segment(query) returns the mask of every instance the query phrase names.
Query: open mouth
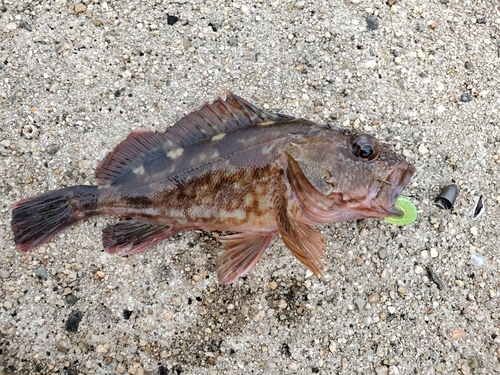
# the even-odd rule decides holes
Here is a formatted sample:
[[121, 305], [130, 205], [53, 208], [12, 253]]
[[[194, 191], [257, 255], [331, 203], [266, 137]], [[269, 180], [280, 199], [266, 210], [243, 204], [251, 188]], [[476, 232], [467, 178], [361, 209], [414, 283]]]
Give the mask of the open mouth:
[[391, 216], [396, 217], [400, 217], [404, 214], [402, 210], [394, 206], [399, 196], [404, 189], [408, 184], [411, 178], [416, 171], [415, 167], [405, 162], [401, 162], [398, 166], [391, 174], [388, 179], [391, 186], [395, 186], [392, 190], [389, 197], [389, 203], [390, 207], [387, 211]]

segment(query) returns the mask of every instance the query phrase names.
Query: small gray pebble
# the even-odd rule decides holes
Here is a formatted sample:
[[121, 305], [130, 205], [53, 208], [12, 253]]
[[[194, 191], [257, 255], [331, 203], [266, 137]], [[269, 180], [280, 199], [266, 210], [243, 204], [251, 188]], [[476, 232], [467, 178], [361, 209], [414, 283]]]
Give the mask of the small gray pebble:
[[65, 302], [69, 305], [73, 305], [78, 301], [78, 297], [77, 297], [73, 294], [69, 294], [65, 296]]
[[48, 274], [47, 270], [44, 266], [40, 266], [35, 272], [35, 275], [42, 279], [46, 279], [48, 278]]
[[480, 24], [486, 24], [487, 22], [485, 18], [483, 17], [478, 17], [477, 19], [477, 23]]
[[473, 100], [472, 96], [468, 93], [462, 93], [460, 97], [460, 101], [466, 103], [471, 102]]
[[442, 290], [445, 288], [445, 284], [444, 283], [438, 276], [432, 267], [430, 265], [426, 267], [429, 278], [437, 285], [438, 289]]
[[416, 31], [418, 32], [422, 32], [425, 31], [426, 27], [424, 23], [420, 22], [419, 22], [416, 27]]
[[59, 146], [57, 145], [49, 145], [46, 150], [47, 154], [52, 155], [52, 156], [56, 154], [58, 152], [59, 148]]
[[386, 259], [388, 255], [387, 250], [385, 248], [381, 248], [378, 252], [378, 255], [380, 259]]
[[440, 3], [444, 4], [448, 4], [450, 0], [440, 0]]
[[490, 310], [494, 309], [495, 305], [490, 301], [486, 301], [484, 304], [485, 307], [489, 310]]
[[380, 23], [378, 17], [373, 16], [370, 16], [366, 17], [366, 22], [368, 30], [369, 30], [373, 31], [378, 29]]
[[26, 22], [27, 21], [21, 20], [20, 19], [19, 26], [31, 32], [32, 30], [32, 29], [31, 25]]
[[354, 301], [353, 301], [356, 306], [358, 310], [358, 311], [362, 311], [364, 309], [366, 302], [363, 298], [358, 298], [360, 297], [356, 298], [355, 297]]
[[465, 63], [465, 68], [469, 70], [473, 68], [473, 66], [472, 62], [468, 61]]

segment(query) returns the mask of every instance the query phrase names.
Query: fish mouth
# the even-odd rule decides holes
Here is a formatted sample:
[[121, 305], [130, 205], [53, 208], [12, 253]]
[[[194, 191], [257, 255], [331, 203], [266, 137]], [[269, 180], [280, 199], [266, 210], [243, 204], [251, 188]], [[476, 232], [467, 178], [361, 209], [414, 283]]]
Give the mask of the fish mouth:
[[401, 217], [404, 215], [403, 211], [399, 208], [395, 206], [396, 201], [401, 193], [408, 184], [410, 180], [416, 171], [414, 166], [406, 162], [402, 162], [398, 164], [398, 165], [387, 178], [383, 183], [386, 183], [387, 189], [381, 189], [386, 191], [388, 196], [388, 207], [384, 209], [390, 217]]

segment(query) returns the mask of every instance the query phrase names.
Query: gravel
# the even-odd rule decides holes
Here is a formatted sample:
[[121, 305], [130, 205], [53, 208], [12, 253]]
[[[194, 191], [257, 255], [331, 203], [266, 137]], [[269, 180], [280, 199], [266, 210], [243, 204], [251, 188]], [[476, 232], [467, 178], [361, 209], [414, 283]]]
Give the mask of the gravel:
[[[500, 9], [495, 1], [440, 1], [392, 0], [226, 2], [144, 0], [140, 2], [0, 0], [0, 227], [0, 373], [111, 374], [334, 374], [441, 374], [500, 373], [500, 335], [498, 223], [500, 219], [500, 133], [498, 109], [500, 105]], [[213, 262], [218, 252], [216, 234], [197, 231], [181, 233], [144, 253], [124, 258], [102, 254], [101, 231], [113, 218], [96, 217], [80, 223], [54, 240], [28, 253], [16, 252], [10, 230], [11, 206], [20, 199], [52, 189], [79, 184], [94, 184], [93, 173], [99, 161], [133, 129], [141, 127], [160, 131], [216, 94], [222, 95], [225, 88], [268, 110], [373, 133], [416, 166], [418, 173], [404, 192], [417, 206], [419, 218], [411, 226], [397, 227], [380, 220], [319, 226], [328, 243], [328, 269], [322, 279], [313, 278], [277, 239], [251, 272], [231, 286], [218, 286]], [[459, 194], [452, 210], [441, 210], [432, 202], [443, 186], [456, 183]], [[483, 195], [485, 213], [473, 220], [474, 203]], [[479, 252], [487, 264], [475, 267], [469, 259]], [[438, 279], [426, 272], [431, 266]]]

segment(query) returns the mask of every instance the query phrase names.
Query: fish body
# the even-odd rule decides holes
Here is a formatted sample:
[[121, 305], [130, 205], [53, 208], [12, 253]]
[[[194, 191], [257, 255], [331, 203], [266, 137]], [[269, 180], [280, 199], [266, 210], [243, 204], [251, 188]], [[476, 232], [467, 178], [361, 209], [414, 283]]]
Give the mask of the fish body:
[[139, 130], [132, 133], [111, 152], [96, 168], [97, 186], [75, 186], [48, 192], [16, 203], [13, 208], [12, 228], [16, 245], [22, 251], [27, 251], [48, 241], [66, 228], [87, 217], [102, 214], [119, 216], [124, 219], [103, 229], [103, 245], [106, 252], [128, 255], [138, 253], [180, 231], [197, 229], [241, 232], [236, 234], [219, 237], [224, 250], [215, 261], [220, 284], [231, 283], [253, 267], [274, 237], [279, 234], [292, 253], [319, 277], [324, 269], [326, 242], [314, 227], [315, 224], [402, 215], [393, 205], [416, 169], [368, 134], [353, 132], [259, 109], [228, 91], [226, 100], [219, 99], [184, 117], [164, 133]]

